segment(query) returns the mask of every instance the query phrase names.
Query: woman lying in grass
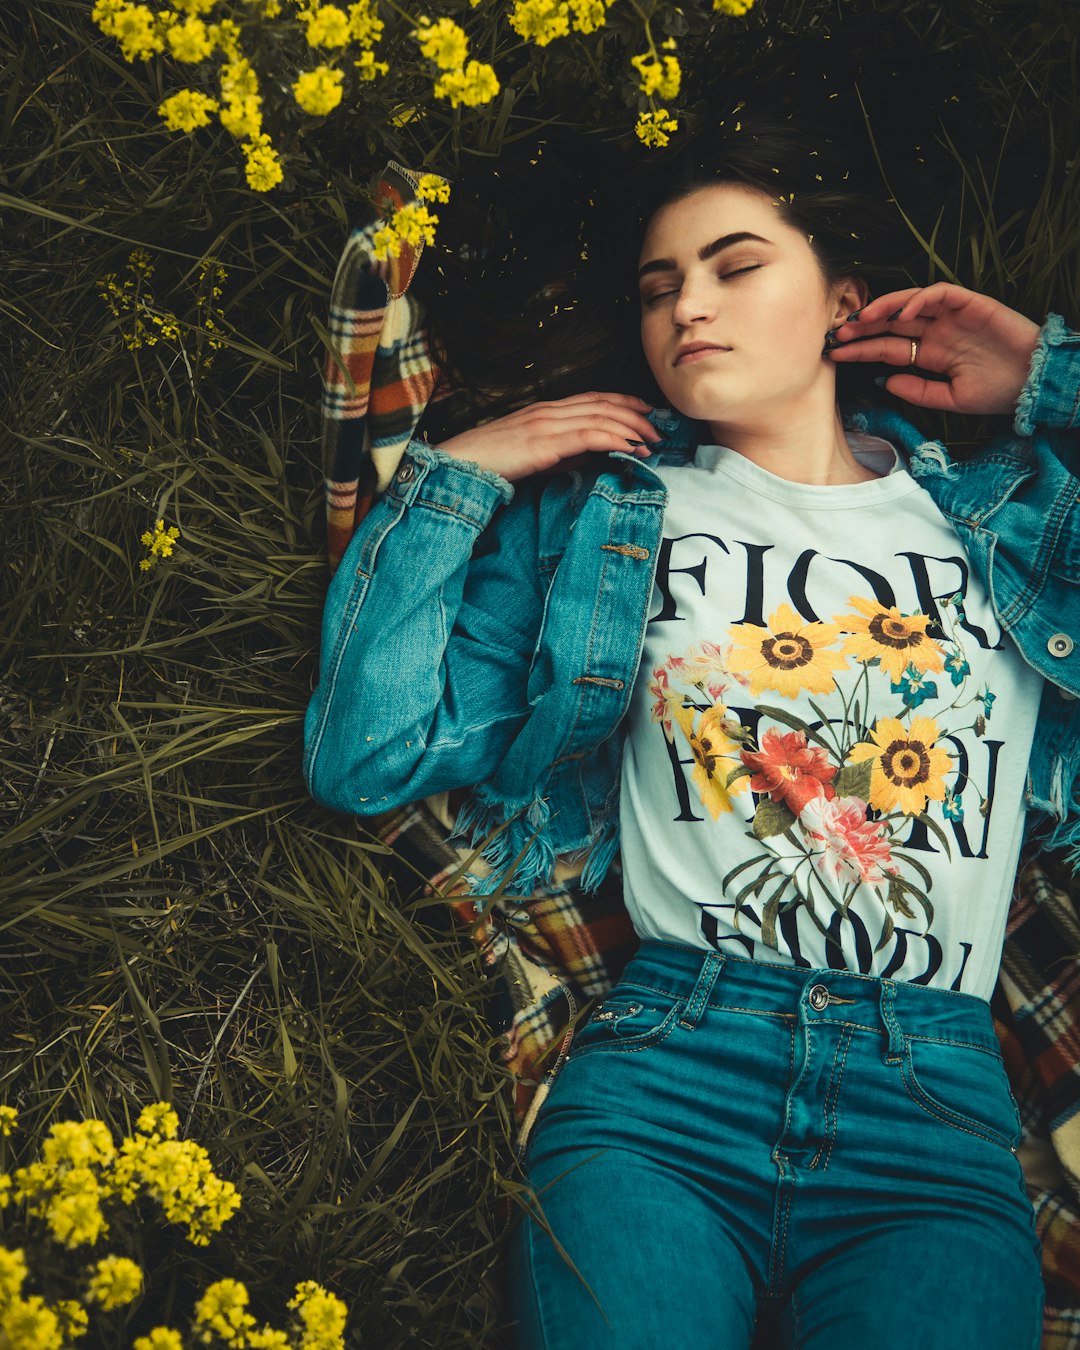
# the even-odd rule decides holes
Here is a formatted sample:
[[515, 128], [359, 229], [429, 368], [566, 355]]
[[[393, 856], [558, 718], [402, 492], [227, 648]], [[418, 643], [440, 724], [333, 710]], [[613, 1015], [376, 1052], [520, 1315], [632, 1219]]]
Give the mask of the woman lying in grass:
[[[872, 1345], [1034, 1350], [1041, 1340], [1041, 1249], [1015, 1148], [1022, 1131], [989, 1012], [1021, 846], [1063, 847], [1080, 841], [1076, 807], [1080, 525], [1076, 429], [1080, 414], [1080, 339], [1054, 314], [1041, 326], [993, 299], [953, 284], [895, 288], [873, 268], [876, 207], [846, 187], [842, 164], [791, 131], [748, 121], [697, 144], [641, 205], [636, 253], [641, 349], [655, 385], [649, 398], [601, 390], [531, 404], [430, 445], [416, 442], [353, 539], [327, 596], [320, 684], [308, 709], [306, 769], [313, 794], [336, 808], [370, 816], [447, 789], [470, 788], [455, 829], [484, 847], [474, 893], [541, 893], [567, 856], [583, 863], [582, 886], [596, 888], [617, 854], [639, 950], [556, 1064], [523, 1160], [536, 1205], [512, 1235], [511, 1289], [521, 1349], [687, 1344], [747, 1350], [767, 1308], [785, 1345], [850, 1350]], [[1010, 419], [1013, 427], [970, 458], [956, 459], [898, 412], [897, 403]], [[885, 404], [839, 402], [838, 380], [865, 363], [892, 368]]]

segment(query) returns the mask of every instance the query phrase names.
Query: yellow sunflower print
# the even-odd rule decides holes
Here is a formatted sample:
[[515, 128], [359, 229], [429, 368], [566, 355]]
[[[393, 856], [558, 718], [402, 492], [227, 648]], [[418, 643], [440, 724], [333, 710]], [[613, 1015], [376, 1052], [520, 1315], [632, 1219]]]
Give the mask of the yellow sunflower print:
[[756, 697], [768, 690], [774, 690], [789, 698], [795, 698], [801, 692], [828, 694], [836, 687], [833, 672], [849, 668], [845, 657], [838, 652], [823, 650], [836, 641], [842, 631], [838, 625], [804, 620], [785, 602], [770, 615], [768, 629], [749, 623], [731, 625], [728, 631], [734, 645], [728, 659], [728, 667], [732, 672], [748, 675], [750, 693]]
[[898, 807], [907, 815], [920, 815], [925, 811], [928, 800], [943, 801], [945, 796], [944, 776], [953, 767], [950, 753], [935, 744], [941, 733], [935, 720], [927, 717], [913, 717], [910, 728], [905, 728], [898, 719], [885, 717], [877, 720], [870, 733], [871, 739], [853, 745], [848, 758], [849, 764], [872, 760], [870, 805], [885, 813]]
[[701, 715], [697, 731], [693, 729], [694, 707], [679, 706], [672, 702], [671, 710], [690, 746], [695, 762], [692, 777], [702, 802], [715, 821], [722, 812], [731, 813], [734, 809], [732, 797], [748, 789], [749, 775], [736, 779], [729, 790], [726, 785], [726, 778], [734, 768], [741, 767], [739, 755], [740, 743], [729, 736], [722, 726], [728, 712], [722, 703], [712, 706]]
[[875, 600], [851, 596], [848, 602], [861, 613], [834, 616], [837, 626], [853, 635], [844, 642], [843, 652], [863, 662], [878, 658], [882, 670], [887, 672], [894, 683], [898, 683], [909, 665], [921, 672], [930, 671], [941, 672], [944, 667], [944, 655], [937, 643], [925, 633], [930, 616], [920, 614], [902, 615], [896, 606], [886, 607]]

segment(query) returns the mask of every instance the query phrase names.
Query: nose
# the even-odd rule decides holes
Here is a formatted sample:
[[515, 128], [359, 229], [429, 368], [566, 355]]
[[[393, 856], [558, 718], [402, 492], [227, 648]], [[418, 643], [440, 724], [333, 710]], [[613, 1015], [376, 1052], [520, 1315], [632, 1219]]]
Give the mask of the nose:
[[677, 297], [671, 311], [673, 323], [678, 327], [687, 327], [696, 322], [706, 321], [716, 317], [716, 298], [714, 289], [709, 287], [707, 279], [689, 275], [684, 277]]

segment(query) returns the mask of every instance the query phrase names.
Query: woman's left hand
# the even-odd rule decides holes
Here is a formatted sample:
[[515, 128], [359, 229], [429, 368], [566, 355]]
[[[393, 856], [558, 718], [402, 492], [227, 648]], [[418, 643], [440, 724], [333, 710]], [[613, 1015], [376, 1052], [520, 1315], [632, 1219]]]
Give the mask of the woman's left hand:
[[[926, 287], [894, 291], [876, 298], [832, 332], [837, 344], [827, 353], [835, 362], [867, 361], [890, 364], [903, 369], [888, 377], [887, 391], [909, 403], [929, 408], [971, 414], [1012, 414], [1027, 375], [1040, 326], [994, 299], [952, 283], [938, 282]], [[917, 359], [911, 362], [913, 339], [917, 344]]]

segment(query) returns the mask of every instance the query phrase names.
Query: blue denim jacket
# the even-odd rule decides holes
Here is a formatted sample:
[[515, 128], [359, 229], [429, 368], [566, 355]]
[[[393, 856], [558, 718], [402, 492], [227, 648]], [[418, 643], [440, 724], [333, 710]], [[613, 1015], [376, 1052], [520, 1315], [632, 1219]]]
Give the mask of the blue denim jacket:
[[[527, 894], [550, 878], [556, 856], [585, 862], [580, 885], [595, 889], [616, 850], [622, 725], [640, 661], [667, 494], [652, 464], [687, 462], [696, 449], [698, 424], [658, 411], [651, 419], [666, 438], [646, 462], [628, 454], [598, 455], [589, 469], [532, 476], [513, 485], [496, 474], [414, 439], [391, 482], [360, 525], [329, 588], [324, 614], [319, 684], [310, 701], [305, 724], [305, 775], [314, 797], [339, 810], [371, 816], [449, 789], [471, 787], [454, 833], [482, 849], [492, 871], [474, 879], [474, 891]], [[1037, 825], [1037, 848], [1069, 848], [1069, 864], [1080, 871], [1080, 337], [1052, 313], [1043, 325], [1010, 431], [961, 463], [891, 408], [844, 412], [845, 426], [889, 439], [953, 526], [991, 598], [1000, 623], [1045, 682], [1026, 784], [1027, 837]]]

